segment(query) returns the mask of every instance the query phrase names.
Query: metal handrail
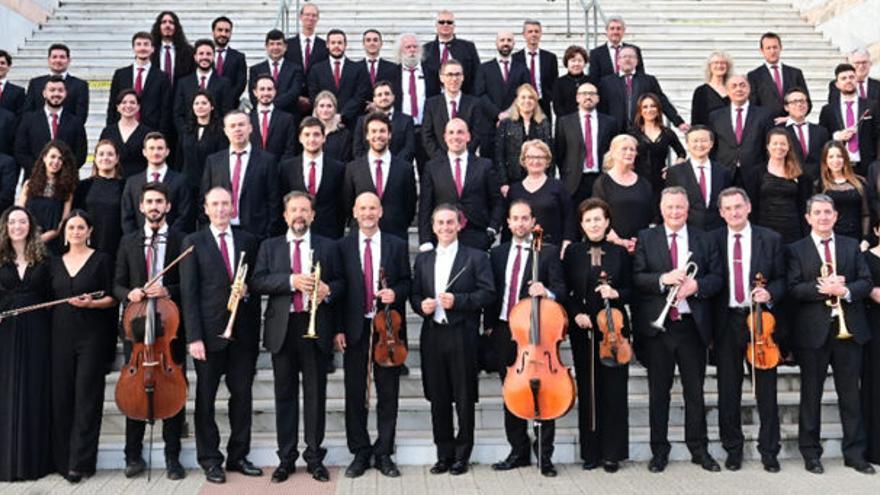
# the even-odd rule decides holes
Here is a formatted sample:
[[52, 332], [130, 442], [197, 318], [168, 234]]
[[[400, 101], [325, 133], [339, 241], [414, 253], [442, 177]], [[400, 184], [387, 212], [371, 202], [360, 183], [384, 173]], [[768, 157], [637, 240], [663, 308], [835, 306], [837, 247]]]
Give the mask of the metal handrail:
[[[578, 0], [584, 15], [584, 23], [585, 48], [590, 49], [591, 47], [590, 41], [591, 35], [594, 41], [592, 47], [598, 46], [599, 32], [599, 19], [601, 18], [603, 27], [608, 20], [600, 4], [600, 0]], [[566, 13], [567, 29], [566, 33], [567, 37], [572, 37], [571, 22], [571, 0], [566, 0]], [[592, 12], [592, 30], [591, 28], [590, 15]]]
[[[300, 10], [301, 5], [301, 0], [279, 0], [279, 6], [274, 28], [279, 29], [288, 36], [295, 34], [299, 34], [300, 28], [298, 13]], [[292, 34], [290, 31], [290, 21], [289, 16], [292, 5], [294, 7], [293, 11], [295, 14], [295, 30]]]

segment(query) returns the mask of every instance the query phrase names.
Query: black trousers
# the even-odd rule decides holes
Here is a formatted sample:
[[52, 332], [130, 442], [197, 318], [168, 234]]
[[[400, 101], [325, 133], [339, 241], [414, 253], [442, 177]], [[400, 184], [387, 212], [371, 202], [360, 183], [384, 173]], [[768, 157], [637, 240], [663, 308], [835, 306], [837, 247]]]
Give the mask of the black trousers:
[[[729, 455], [742, 455], [744, 442], [741, 411], [742, 387], [744, 375], [743, 366], [746, 349], [750, 344], [750, 333], [747, 327], [748, 312], [728, 311], [725, 322], [719, 322], [721, 327], [715, 338], [715, 344], [718, 380], [720, 437], [723, 446]], [[757, 401], [760, 423], [758, 450], [763, 458], [777, 456], [780, 450], [780, 427], [777, 400], [777, 368], [763, 370], [755, 368], [755, 386], [754, 393]]]
[[215, 417], [215, 402], [220, 381], [225, 375], [225, 383], [229, 391], [228, 413], [231, 432], [227, 444], [227, 455], [228, 463], [233, 463], [245, 458], [250, 451], [252, 418], [252, 388], [255, 375], [258, 352], [257, 348], [240, 340], [231, 340], [225, 349], [217, 351], [207, 351], [205, 361], [194, 360], [197, 380], [194, 419], [197, 456], [199, 464], [206, 469], [211, 466], [223, 464], [224, 456], [219, 450], [220, 436]]
[[[593, 185], [595, 181], [600, 175], [600, 173], [582, 173], [579, 185], [572, 197], [572, 203], [575, 208], [584, 200], [593, 196]], [[603, 157], [599, 157], [600, 161]]]
[[287, 337], [280, 351], [272, 354], [272, 360], [274, 380], [278, 455], [281, 463], [292, 466], [299, 456], [298, 447], [299, 403], [300, 373], [302, 377], [304, 418], [304, 435], [306, 449], [303, 453], [304, 460], [310, 465], [321, 463], [327, 451], [321, 447], [325, 432], [326, 384], [326, 355], [319, 349], [317, 339], [303, 339], [308, 327], [309, 317], [308, 312], [290, 313], [288, 325]]
[[706, 366], [706, 348], [690, 315], [682, 315], [682, 319], [668, 323], [666, 331], [650, 337], [644, 337], [643, 342], [648, 362], [650, 437], [652, 454], [656, 456], [668, 455], [671, 449], [668, 439], [668, 425], [670, 401], [670, 394], [674, 379], [676, 364], [679, 368], [685, 403], [685, 439], [687, 447], [693, 456], [706, 454], [708, 442], [703, 389]]
[[801, 382], [798, 437], [799, 449], [804, 459], [817, 459], [822, 455], [823, 449], [820, 442], [821, 414], [821, 398], [829, 364], [832, 366], [834, 383], [838, 398], [838, 405], [843, 431], [841, 450], [845, 460], [862, 462], [865, 458], [867, 439], [861, 408], [859, 386], [862, 363], [862, 347], [852, 339], [840, 340], [835, 337], [837, 333], [837, 320], [834, 319], [829, 337], [823, 346], [817, 349], [795, 349], [795, 356], [801, 370]]
[[372, 320], [365, 318], [361, 337], [355, 342], [347, 342], [344, 354], [345, 386], [345, 417], [347, 444], [352, 454], [362, 454], [389, 455], [393, 454], [398, 411], [399, 381], [400, 367], [383, 367], [371, 363], [376, 392], [376, 411], [378, 435], [375, 444], [371, 445], [368, 429], [368, 418], [369, 410], [366, 400], [366, 381], [369, 344]]
[[[594, 331], [570, 326], [570, 337], [577, 384], [578, 404], [578, 421], [580, 456], [583, 461], [593, 463], [604, 461], [620, 461], [629, 458], [628, 365], [616, 367], [603, 366], [599, 360], [599, 339], [591, 350], [590, 338]], [[591, 418], [593, 403], [595, 403], [595, 431], [591, 431]], [[595, 402], [591, 393], [591, 369], [594, 374]]]

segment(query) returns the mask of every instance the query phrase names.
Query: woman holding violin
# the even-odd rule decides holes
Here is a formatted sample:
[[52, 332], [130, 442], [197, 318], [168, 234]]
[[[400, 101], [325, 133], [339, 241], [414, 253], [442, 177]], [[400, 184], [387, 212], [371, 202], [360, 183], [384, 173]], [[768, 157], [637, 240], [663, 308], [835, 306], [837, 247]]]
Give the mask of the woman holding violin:
[[[60, 231], [68, 248], [65, 255], [51, 259], [50, 271], [53, 299], [68, 298], [68, 303], [56, 306], [53, 311], [51, 356], [52, 370], [52, 450], [57, 471], [71, 483], [77, 483], [95, 473], [104, 397], [107, 340], [116, 338], [107, 327], [107, 310], [117, 304], [112, 295], [112, 269], [109, 256], [89, 247], [89, 238], [92, 232], [92, 221], [86, 212], [75, 208], [62, 222]], [[104, 294], [97, 298], [86, 295], [100, 290]]]
[[607, 203], [597, 198], [588, 198], [578, 208], [579, 225], [586, 239], [568, 246], [562, 262], [568, 290], [566, 306], [570, 322], [570, 335], [578, 392], [578, 414], [580, 454], [584, 470], [592, 470], [602, 465], [606, 472], [612, 473], [618, 471], [620, 461], [628, 459], [628, 364], [632, 353], [629, 342], [630, 328], [624, 306], [629, 301], [631, 290], [631, 261], [626, 249], [608, 240], [611, 222], [611, 210]]

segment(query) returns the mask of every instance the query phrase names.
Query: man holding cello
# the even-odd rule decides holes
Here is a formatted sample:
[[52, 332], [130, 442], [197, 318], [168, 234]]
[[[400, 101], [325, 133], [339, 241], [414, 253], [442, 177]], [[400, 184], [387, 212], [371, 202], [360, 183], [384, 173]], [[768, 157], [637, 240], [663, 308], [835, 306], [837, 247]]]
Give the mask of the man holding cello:
[[[336, 348], [344, 353], [346, 434], [349, 450], [355, 457], [344, 473], [349, 478], [360, 477], [370, 466], [370, 459], [374, 456], [374, 465], [385, 476], [396, 477], [401, 474], [391, 458], [393, 451], [398, 409], [400, 367], [406, 358], [406, 334], [404, 326], [405, 303], [410, 289], [411, 272], [406, 241], [380, 230], [379, 225], [383, 210], [380, 198], [374, 192], [363, 192], [355, 199], [352, 215], [359, 227], [338, 242], [338, 257], [341, 261], [345, 285], [342, 327], [335, 337]], [[377, 397], [376, 409], [378, 438], [371, 446], [367, 422], [369, 407], [369, 391], [371, 376], [375, 380]], [[392, 359], [386, 362], [376, 361], [378, 345], [391, 346], [389, 355]], [[398, 315], [396, 328], [386, 328], [384, 335], [374, 333], [374, 329], [389, 327], [388, 317], [392, 317], [390, 327], [394, 327], [392, 310]], [[386, 342], [390, 330], [393, 342]]]

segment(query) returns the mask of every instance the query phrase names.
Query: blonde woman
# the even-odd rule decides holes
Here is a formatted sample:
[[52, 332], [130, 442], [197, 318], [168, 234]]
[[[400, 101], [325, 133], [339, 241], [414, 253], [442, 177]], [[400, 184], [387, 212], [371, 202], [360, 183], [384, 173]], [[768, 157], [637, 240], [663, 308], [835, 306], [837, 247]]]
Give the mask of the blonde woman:
[[329, 91], [325, 90], [317, 94], [314, 103], [313, 116], [317, 118], [323, 123], [325, 132], [324, 155], [343, 163], [348, 163], [352, 158], [352, 143], [351, 132], [344, 125], [341, 120], [341, 116], [338, 112], [337, 98]]
[[[495, 165], [502, 181], [502, 193], [506, 195], [511, 184], [520, 180], [525, 176], [526, 172], [520, 159], [521, 151], [525, 142], [537, 139], [543, 141], [548, 147], [552, 147], [552, 132], [550, 122], [538, 103], [539, 98], [535, 89], [529, 84], [523, 84], [517, 88], [516, 98], [510, 108], [505, 112], [508, 116], [501, 120], [496, 130], [495, 137]], [[552, 162], [546, 165], [552, 167]]]
[[691, 125], [709, 125], [709, 113], [730, 103], [727, 97], [726, 82], [733, 73], [733, 63], [729, 55], [722, 51], [713, 51], [705, 63], [705, 83], [695, 89], [692, 101], [692, 112]]

